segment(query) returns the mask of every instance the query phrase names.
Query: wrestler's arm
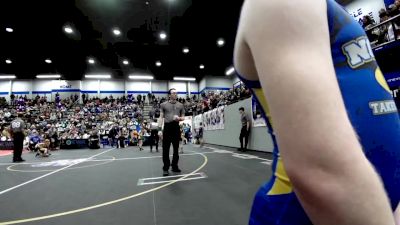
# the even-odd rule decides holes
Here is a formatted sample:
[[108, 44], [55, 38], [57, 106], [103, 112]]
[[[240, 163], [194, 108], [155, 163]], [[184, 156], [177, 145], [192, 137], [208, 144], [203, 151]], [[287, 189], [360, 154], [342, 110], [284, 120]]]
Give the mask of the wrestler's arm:
[[235, 64], [238, 72], [248, 79], [259, 79], [270, 107], [272, 120], [285, 169], [294, 187], [295, 192], [306, 212], [314, 224], [333, 225], [394, 225], [393, 214], [382, 184], [377, 174], [364, 155], [355, 133], [347, 115], [332, 62], [327, 17], [326, 0], [303, 0], [299, 5], [290, 0], [247, 0], [243, 6], [235, 48]]
[[400, 225], [400, 202], [394, 214], [395, 219], [396, 223], [396, 225]]

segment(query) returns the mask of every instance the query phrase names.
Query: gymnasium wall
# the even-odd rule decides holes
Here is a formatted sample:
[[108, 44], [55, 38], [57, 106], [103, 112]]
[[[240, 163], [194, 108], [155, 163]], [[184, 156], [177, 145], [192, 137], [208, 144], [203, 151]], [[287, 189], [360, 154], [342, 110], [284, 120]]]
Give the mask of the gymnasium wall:
[[[241, 127], [240, 115], [238, 109], [243, 106], [250, 119], [251, 117], [252, 108], [251, 104], [252, 104], [251, 98], [249, 98], [231, 105], [226, 106], [224, 110], [225, 126], [223, 130], [204, 131], [204, 137], [205, 143], [231, 147], [238, 148], [240, 147], [239, 137], [240, 133]], [[271, 137], [267, 131], [267, 127], [252, 127], [251, 132], [249, 138], [249, 142], [248, 149], [266, 152], [273, 152], [273, 143]]]
[[200, 89], [200, 92], [203, 92], [207, 90], [228, 90], [232, 88], [233, 86], [232, 82], [232, 78], [227, 76], [221, 77], [216, 77], [208, 76], [204, 78], [205, 82], [205, 87], [202, 88], [204, 89]]
[[144, 95], [152, 91], [156, 97], [167, 97], [167, 93], [170, 88], [176, 88], [180, 97], [186, 97], [189, 91], [191, 95], [197, 95], [199, 91], [199, 86], [196, 82], [178, 81], [149, 81], [117, 80], [108, 80], [86, 79], [81, 81], [77, 80], [43, 80], [37, 79], [33, 80], [8, 80], [0, 80], [0, 97], [5, 97], [9, 101], [10, 90], [16, 95], [27, 95], [28, 99], [37, 95], [42, 96], [47, 96], [48, 100], [54, 101], [57, 91], [62, 99], [77, 94], [81, 97], [81, 93], [85, 93], [89, 95], [89, 98], [98, 96], [101, 98], [108, 97], [111, 95], [115, 98], [131, 93], [136, 97], [139, 94]]

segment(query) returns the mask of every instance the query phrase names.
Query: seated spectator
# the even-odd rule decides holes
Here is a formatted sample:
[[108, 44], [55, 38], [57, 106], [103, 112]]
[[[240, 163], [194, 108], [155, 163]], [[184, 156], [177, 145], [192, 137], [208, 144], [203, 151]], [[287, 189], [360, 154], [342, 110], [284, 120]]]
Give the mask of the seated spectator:
[[[392, 23], [387, 23], [380, 26], [381, 33], [380, 38], [380, 43], [391, 41], [395, 39], [394, 30], [394, 26], [393, 28]], [[386, 21], [390, 18], [386, 10], [381, 10], [379, 15], [381, 20], [381, 23]], [[383, 38], [383, 41], [381, 41], [381, 38]]]
[[[395, 3], [390, 5], [389, 8], [388, 13], [391, 18], [399, 15], [400, 13], [400, 0], [397, 0]], [[393, 21], [394, 27], [394, 34], [398, 40], [400, 37], [400, 17]]]
[[396, 9], [396, 14], [394, 15], [399, 15], [400, 13], [400, 0], [396, 0], [394, 3], [396, 7], [397, 11]]

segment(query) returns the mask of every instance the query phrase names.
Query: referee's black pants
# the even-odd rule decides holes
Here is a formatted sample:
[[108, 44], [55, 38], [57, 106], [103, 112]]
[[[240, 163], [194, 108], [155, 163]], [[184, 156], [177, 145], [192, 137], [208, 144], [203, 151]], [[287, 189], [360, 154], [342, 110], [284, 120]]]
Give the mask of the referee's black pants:
[[13, 133], [13, 143], [14, 147], [13, 156], [13, 161], [18, 161], [22, 159], [21, 157], [23, 148], [24, 134], [21, 132], [17, 132]]
[[[180, 135], [180, 131], [179, 122], [172, 122], [164, 124], [163, 139], [162, 145], [163, 147], [163, 162], [164, 164], [163, 169], [164, 171], [168, 171], [170, 166], [174, 169], [179, 169], [178, 165], [179, 157], [178, 152]], [[173, 154], [172, 165], [170, 162], [169, 151], [171, 143], [172, 143], [173, 149]]]

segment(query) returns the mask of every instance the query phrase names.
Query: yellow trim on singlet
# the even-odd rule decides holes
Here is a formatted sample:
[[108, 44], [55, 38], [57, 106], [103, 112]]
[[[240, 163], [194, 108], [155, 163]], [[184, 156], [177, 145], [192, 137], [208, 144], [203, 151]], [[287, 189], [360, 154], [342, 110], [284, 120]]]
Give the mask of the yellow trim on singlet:
[[[274, 173], [275, 177], [276, 177], [273, 185], [271, 189], [268, 193], [268, 195], [275, 195], [288, 194], [292, 192], [293, 192], [292, 184], [289, 179], [283, 164], [281, 157], [279, 157], [276, 166]], [[252, 88], [253, 92], [255, 96], [256, 96], [264, 111], [265, 115], [267, 118], [272, 127], [273, 127], [272, 121], [268, 104], [265, 97], [262, 89], [260, 88]]]
[[384, 89], [389, 93], [391, 93], [391, 91], [383, 74], [379, 67], [377, 67], [375, 73], [375, 77], [377, 81], [381, 86]]
[[289, 179], [283, 164], [281, 157], [279, 157], [277, 162], [276, 169], [274, 173], [275, 177], [276, 177], [273, 185], [271, 189], [268, 193], [268, 195], [275, 195], [288, 194], [293, 192], [293, 189], [292, 184]]
[[272, 121], [270, 116], [270, 112], [268, 104], [266, 100], [262, 89], [260, 88], [254, 88], [252, 89], [258, 100], [261, 105], [261, 106], [264, 111], [265, 115], [272, 126], [273, 126]]

